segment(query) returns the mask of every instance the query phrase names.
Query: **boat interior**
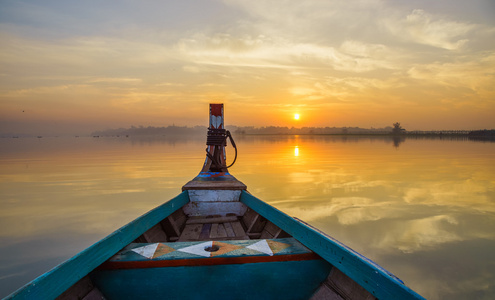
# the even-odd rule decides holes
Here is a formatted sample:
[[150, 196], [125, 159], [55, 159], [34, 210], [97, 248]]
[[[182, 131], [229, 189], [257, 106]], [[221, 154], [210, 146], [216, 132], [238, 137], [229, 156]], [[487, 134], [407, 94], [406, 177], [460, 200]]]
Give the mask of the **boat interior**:
[[228, 214], [225, 216], [218, 215], [198, 216], [187, 216], [181, 208], [174, 213], [144, 233], [134, 241], [137, 243], [142, 243], [200, 241], [239, 240], [285, 238], [290, 236], [272, 223], [252, 210], [247, 208], [245, 215], [238, 216], [233, 213]]
[[[280, 228], [247, 206], [243, 214], [228, 213], [224, 215], [207, 215], [201, 216], [187, 215], [184, 208], [180, 208], [142, 234], [129, 245], [108, 261], [75, 284], [56, 299], [133, 299], [137, 298], [200, 299], [218, 298], [223, 299], [245, 299], [254, 297], [276, 299], [375, 299], [375, 297], [336, 268], [305, 247]], [[154, 253], [158, 253], [158, 247], [198, 245], [199, 241], [217, 243], [204, 251], [221, 252], [215, 259], [225, 259], [208, 263], [208, 259], [203, 258], [197, 259], [198, 253], [190, 254], [182, 252], [182, 257], [175, 256], [171, 259], [166, 255], [144, 258], [129, 250], [129, 247], [143, 249], [149, 246], [154, 248]], [[268, 241], [272, 249], [277, 249], [272, 245], [293, 245], [280, 252], [266, 255], [257, 251], [239, 253], [235, 251], [225, 252], [220, 251], [228, 242], [231, 247], [255, 243], [260, 241]], [[157, 271], [156, 278], [162, 278], [151, 284], [147, 274], [146, 281], [140, 280], [140, 271], [145, 269]], [[135, 256], [119, 262], [114, 262], [122, 254], [131, 253]], [[162, 262], [157, 265], [145, 265], [154, 261]], [[123, 272], [128, 272], [129, 276], [123, 276]], [[183, 265], [179, 262], [188, 261]]]

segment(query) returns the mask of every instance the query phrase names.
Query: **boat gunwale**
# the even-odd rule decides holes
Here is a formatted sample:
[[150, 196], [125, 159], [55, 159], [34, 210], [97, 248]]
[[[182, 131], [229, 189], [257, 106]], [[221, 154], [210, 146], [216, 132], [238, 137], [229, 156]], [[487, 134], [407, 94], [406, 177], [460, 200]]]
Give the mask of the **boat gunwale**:
[[397, 277], [366, 257], [324, 233], [305, 223], [286, 214], [252, 195], [246, 191], [242, 191], [240, 201], [285, 231], [297, 240], [334, 266], [379, 299], [425, 299], [408, 287]]
[[187, 191], [184, 191], [173, 198], [135, 219], [84, 250], [28, 283], [3, 299], [23, 299], [27, 298], [52, 299], [56, 298], [77, 282], [111, 257], [120, 250], [133, 241], [143, 233], [151, 228], [189, 202], [189, 196]]

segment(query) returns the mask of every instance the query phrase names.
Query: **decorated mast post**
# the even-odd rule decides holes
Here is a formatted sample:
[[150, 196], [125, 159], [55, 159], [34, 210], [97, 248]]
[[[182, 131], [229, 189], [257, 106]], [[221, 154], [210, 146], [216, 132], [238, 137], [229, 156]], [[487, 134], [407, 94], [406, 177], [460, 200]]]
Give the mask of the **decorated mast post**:
[[[209, 115], [209, 125], [207, 139], [206, 157], [205, 162], [201, 171], [195, 178], [182, 187], [183, 191], [187, 190], [189, 195], [190, 201], [184, 208], [186, 214], [194, 216], [199, 216], [208, 215], [213, 212], [224, 215], [231, 214], [242, 215], [245, 211], [246, 207], [239, 201], [241, 190], [247, 190], [246, 185], [239, 181], [228, 172], [228, 168], [235, 162], [237, 155], [237, 149], [234, 141], [229, 131], [224, 128], [224, 108], [223, 104], [210, 104]], [[235, 155], [232, 163], [227, 166], [226, 159], [226, 153], [227, 139], [228, 137], [235, 150]]]
[[226, 159], [226, 154], [225, 150], [226, 144], [227, 132], [224, 126], [223, 104], [210, 104], [209, 125], [207, 139], [207, 150], [206, 148], [207, 156], [203, 168], [201, 172], [227, 172]]

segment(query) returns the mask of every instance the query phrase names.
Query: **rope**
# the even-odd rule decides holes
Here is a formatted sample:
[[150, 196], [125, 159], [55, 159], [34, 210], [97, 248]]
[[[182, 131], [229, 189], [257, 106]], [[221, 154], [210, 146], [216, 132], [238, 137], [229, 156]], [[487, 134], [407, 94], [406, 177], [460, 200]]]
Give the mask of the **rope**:
[[225, 168], [230, 168], [235, 162], [237, 158], [237, 148], [232, 136], [231, 137], [230, 131], [226, 131], [227, 137], [229, 137], [229, 139], [231, 143], [235, 150], [235, 154], [233, 162], [228, 166]]
[[[209, 128], [207, 138], [207, 146], [221, 146], [225, 147], [227, 145], [226, 141], [227, 137], [228, 137], [235, 151], [235, 154], [233, 162], [225, 168], [230, 168], [235, 162], [237, 158], [237, 148], [232, 136], [228, 130], [222, 129], [213, 129]], [[213, 164], [217, 166], [221, 166], [221, 163], [214, 158], [212, 154], [208, 152], [208, 148], [206, 148], [207, 156], [211, 159]]]

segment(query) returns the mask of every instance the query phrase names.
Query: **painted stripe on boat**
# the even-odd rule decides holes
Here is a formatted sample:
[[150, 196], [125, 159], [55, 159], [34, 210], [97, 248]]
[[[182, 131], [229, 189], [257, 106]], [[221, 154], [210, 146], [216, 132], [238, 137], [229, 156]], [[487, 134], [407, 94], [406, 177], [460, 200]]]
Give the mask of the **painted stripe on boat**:
[[216, 257], [208, 258], [188, 259], [166, 260], [131, 261], [108, 261], [102, 264], [97, 270], [133, 269], [157, 268], [168, 267], [197, 266], [210, 266], [215, 265], [238, 264], [258, 263], [275, 262], [298, 261], [323, 259], [315, 253], [305, 253], [303, 254], [282, 255], [272, 256], [256, 256], [234, 257]]

